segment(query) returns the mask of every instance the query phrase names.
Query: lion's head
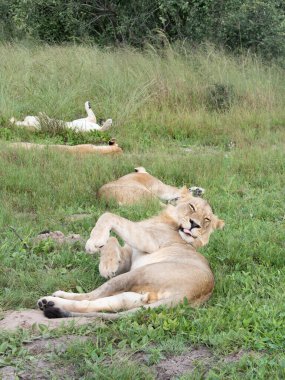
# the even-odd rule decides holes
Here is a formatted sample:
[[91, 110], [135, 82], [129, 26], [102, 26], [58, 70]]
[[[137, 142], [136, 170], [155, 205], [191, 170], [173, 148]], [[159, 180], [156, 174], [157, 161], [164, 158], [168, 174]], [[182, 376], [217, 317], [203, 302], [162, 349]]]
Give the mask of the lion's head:
[[216, 229], [222, 229], [224, 226], [224, 221], [219, 219], [213, 212], [208, 202], [203, 199], [198, 197], [194, 197], [190, 194], [182, 197], [178, 200], [174, 213], [176, 216], [176, 220], [178, 223], [179, 233], [182, 239], [196, 248], [206, 245], [212, 232]]

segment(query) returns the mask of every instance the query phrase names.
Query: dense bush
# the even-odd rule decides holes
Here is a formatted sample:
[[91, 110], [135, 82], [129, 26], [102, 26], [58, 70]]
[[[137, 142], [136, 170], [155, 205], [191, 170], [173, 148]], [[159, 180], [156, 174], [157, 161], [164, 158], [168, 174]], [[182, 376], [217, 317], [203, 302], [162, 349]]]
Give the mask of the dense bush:
[[234, 90], [232, 85], [223, 84], [219, 83], [215, 83], [208, 88], [207, 98], [207, 102], [206, 104], [208, 109], [218, 111], [225, 111], [229, 109], [232, 104], [234, 100], [235, 96]]
[[285, 3], [281, 0], [171, 0], [144, 0], [140, 1], [128, 0], [12, 0], [0, 0], [0, 31], [3, 38], [25, 38], [29, 37], [51, 43], [69, 41], [90, 41], [102, 44], [130, 44], [136, 46], [142, 46], [146, 43], [162, 43], [165, 41], [186, 40], [194, 44], [206, 41], [225, 46], [232, 50], [251, 50], [269, 58], [285, 54]]

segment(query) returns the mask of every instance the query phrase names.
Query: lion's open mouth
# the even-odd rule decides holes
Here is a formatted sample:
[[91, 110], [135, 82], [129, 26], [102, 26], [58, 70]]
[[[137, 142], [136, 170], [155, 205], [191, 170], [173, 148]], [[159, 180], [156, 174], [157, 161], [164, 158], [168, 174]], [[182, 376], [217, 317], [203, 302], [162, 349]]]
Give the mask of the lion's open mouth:
[[185, 234], [190, 236], [194, 238], [194, 239], [198, 237], [197, 236], [193, 236], [190, 229], [184, 228], [182, 226], [178, 229], [181, 231]]

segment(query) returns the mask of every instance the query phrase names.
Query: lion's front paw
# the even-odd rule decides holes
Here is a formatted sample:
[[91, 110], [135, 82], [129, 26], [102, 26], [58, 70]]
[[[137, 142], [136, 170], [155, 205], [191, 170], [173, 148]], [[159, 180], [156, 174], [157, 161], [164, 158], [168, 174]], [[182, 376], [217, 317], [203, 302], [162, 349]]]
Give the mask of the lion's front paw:
[[88, 239], [88, 241], [86, 243], [85, 247], [85, 251], [90, 254], [94, 254], [99, 252], [99, 247], [97, 247], [94, 243], [92, 239]]
[[89, 238], [87, 242], [86, 241], [85, 249], [87, 253], [93, 254], [98, 252], [106, 243], [108, 239], [109, 235], [110, 234], [106, 234], [106, 235], [95, 237]]

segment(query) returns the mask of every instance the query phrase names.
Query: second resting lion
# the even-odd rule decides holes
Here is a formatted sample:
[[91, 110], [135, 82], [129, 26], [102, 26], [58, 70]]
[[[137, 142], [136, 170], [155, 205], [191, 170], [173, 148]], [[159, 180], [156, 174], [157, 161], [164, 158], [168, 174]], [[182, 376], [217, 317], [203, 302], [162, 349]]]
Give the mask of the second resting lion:
[[186, 186], [179, 188], [165, 184], [161, 181], [147, 172], [144, 167], [136, 167], [135, 171], [106, 184], [101, 187], [98, 192], [98, 196], [106, 200], [115, 200], [120, 205], [128, 205], [140, 202], [147, 199], [156, 198], [160, 199], [162, 201], [171, 201], [176, 199], [191, 192], [198, 197], [204, 193], [204, 189], [199, 187], [192, 187], [188, 190]]
[[[152, 308], [162, 305], [175, 306], [186, 298], [190, 305], [199, 305], [208, 300], [212, 293], [214, 286], [214, 278], [208, 262], [196, 249], [208, 243], [210, 235], [214, 230], [223, 228], [225, 222], [214, 215], [210, 206], [204, 199], [194, 197], [189, 193], [179, 199], [176, 206], [168, 205], [158, 216], [138, 222], [133, 222], [114, 214], [106, 213], [99, 218], [86, 244], [86, 251], [90, 253], [101, 252], [99, 269], [102, 276], [110, 279], [105, 283], [89, 293], [71, 293], [63, 291], [57, 291], [51, 296], [42, 297], [38, 302], [38, 306], [48, 318], [53, 318], [77, 316], [96, 316], [108, 319], [114, 319], [134, 311], [141, 307]], [[110, 237], [111, 230], [126, 243], [122, 247], [116, 237]]]

